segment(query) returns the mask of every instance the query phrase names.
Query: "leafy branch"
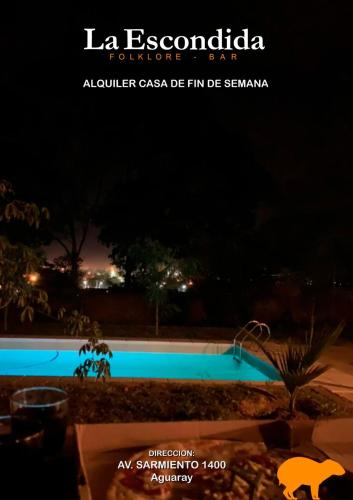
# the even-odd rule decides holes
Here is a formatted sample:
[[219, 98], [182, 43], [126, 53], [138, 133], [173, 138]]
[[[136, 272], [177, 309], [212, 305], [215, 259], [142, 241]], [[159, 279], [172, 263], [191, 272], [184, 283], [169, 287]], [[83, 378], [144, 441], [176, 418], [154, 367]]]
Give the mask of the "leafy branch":
[[2, 233], [0, 237], [0, 309], [6, 309], [12, 304], [21, 309], [20, 321], [28, 320], [32, 321], [34, 316], [34, 309], [37, 305], [43, 311], [49, 313], [48, 297], [45, 291], [33, 285], [30, 280], [31, 273], [36, 273], [42, 262], [42, 257], [39, 250], [20, 242], [13, 242], [6, 233], [13, 223], [23, 223], [29, 227], [39, 228], [42, 221], [49, 219], [49, 211], [44, 207], [40, 208], [35, 204], [16, 199], [15, 194], [10, 183], [4, 180], [0, 180], [0, 218]]
[[95, 376], [96, 380], [101, 379], [104, 381], [111, 376], [110, 364], [113, 354], [108, 345], [101, 339], [103, 338], [101, 327], [97, 321], [91, 321], [89, 317], [76, 310], [72, 311], [70, 314], [66, 314], [65, 308], [61, 308], [58, 313], [58, 318], [63, 319], [65, 327], [65, 333], [76, 337], [84, 335], [88, 337], [88, 341], [79, 349], [79, 356], [86, 356], [86, 359], [75, 369], [73, 374], [82, 381], [91, 374]]

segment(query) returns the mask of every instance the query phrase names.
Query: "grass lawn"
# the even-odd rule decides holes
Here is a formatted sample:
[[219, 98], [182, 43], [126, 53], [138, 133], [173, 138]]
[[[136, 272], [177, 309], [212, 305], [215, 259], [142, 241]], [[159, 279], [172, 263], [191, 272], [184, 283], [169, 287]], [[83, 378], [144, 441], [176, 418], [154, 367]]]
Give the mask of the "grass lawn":
[[[238, 383], [230, 384], [198, 382], [184, 383], [148, 382], [150, 381], [132, 382], [112, 381], [104, 384], [88, 381], [81, 383], [77, 380], [58, 378], [45, 379], [41, 378], [14, 378], [0, 377], [0, 414], [9, 413], [9, 397], [16, 389], [37, 385], [43, 385], [61, 387], [70, 394], [70, 418], [73, 423], [132, 422], [191, 420], [219, 420], [261, 418], [274, 418], [283, 413], [281, 409], [287, 406], [285, 393], [281, 386], [268, 384], [260, 386], [254, 386]], [[298, 400], [298, 414], [304, 418], [331, 418], [353, 417], [353, 402], [344, 399], [319, 386], [303, 388]]]

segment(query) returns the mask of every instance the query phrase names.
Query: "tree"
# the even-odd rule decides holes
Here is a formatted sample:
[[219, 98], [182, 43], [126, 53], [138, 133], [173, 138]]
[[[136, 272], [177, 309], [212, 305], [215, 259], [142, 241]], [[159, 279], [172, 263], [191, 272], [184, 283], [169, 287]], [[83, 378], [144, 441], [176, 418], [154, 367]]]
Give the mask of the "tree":
[[[60, 272], [70, 274], [72, 270], [72, 265], [71, 261], [67, 255], [62, 255], [53, 259], [53, 269], [54, 269]], [[78, 262], [79, 266], [81, 265], [83, 260], [80, 258]]]
[[49, 168], [47, 162], [28, 172], [15, 172], [11, 174], [18, 179], [18, 183], [22, 196], [30, 196], [36, 203], [47, 207], [51, 216], [49, 221], [45, 225], [47, 244], [51, 242], [57, 243], [63, 252], [66, 262], [73, 289], [76, 293], [79, 284], [82, 255], [91, 228], [93, 215], [98, 205], [103, 188], [104, 179], [109, 169], [100, 168], [96, 165], [92, 165], [89, 160], [89, 154], [82, 138], [74, 137], [66, 140], [52, 160]]
[[53, 270], [65, 275], [67, 282], [69, 290], [72, 286], [73, 283], [75, 291], [84, 274], [84, 273], [81, 269], [81, 267], [83, 260], [80, 256], [76, 260], [76, 264], [77, 268], [75, 271], [75, 276], [73, 276], [73, 271], [72, 264], [73, 266], [72, 256], [65, 254], [67, 255], [62, 255], [53, 259], [52, 266]]
[[49, 228], [52, 239], [60, 245], [65, 253], [63, 257], [66, 261], [68, 271], [71, 278], [73, 287], [76, 291], [79, 287], [80, 273], [80, 265], [82, 261], [82, 252], [85, 245], [92, 221], [93, 214], [98, 203], [102, 187], [102, 176], [100, 171], [93, 174], [89, 174], [83, 169], [79, 167], [72, 167], [70, 173], [66, 168], [61, 169], [60, 175], [64, 177], [60, 185], [59, 193], [52, 193], [53, 189], [57, 190], [57, 186], [51, 185], [48, 192], [53, 194], [52, 200], [47, 199], [48, 206], [52, 215], [51, 222]]
[[21, 322], [26, 319], [33, 320], [35, 306], [39, 307], [44, 311], [49, 311], [47, 293], [34, 285], [36, 274], [43, 259], [40, 250], [21, 241], [21, 234], [27, 227], [38, 229], [41, 222], [49, 218], [49, 214], [46, 208], [39, 208], [36, 204], [16, 199], [11, 184], [3, 180], [0, 183], [0, 220], [1, 224], [0, 245], [0, 310], [4, 310], [4, 329], [7, 330], [7, 315], [8, 307], [12, 304], [21, 310]]
[[142, 242], [134, 244], [129, 248], [128, 253], [130, 261], [134, 263], [134, 268], [133, 273], [138, 281], [144, 286], [148, 300], [154, 305], [155, 311], [155, 335], [159, 336], [159, 329], [161, 309], [167, 310], [176, 309], [169, 302], [169, 291], [178, 288], [187, 282], [191, 275], [195, 276], [197, 272], [197, 266], [196, 261], [176, 258], [174, 251], [171, 249], [162, 245], [159, 241], [147, 239]]

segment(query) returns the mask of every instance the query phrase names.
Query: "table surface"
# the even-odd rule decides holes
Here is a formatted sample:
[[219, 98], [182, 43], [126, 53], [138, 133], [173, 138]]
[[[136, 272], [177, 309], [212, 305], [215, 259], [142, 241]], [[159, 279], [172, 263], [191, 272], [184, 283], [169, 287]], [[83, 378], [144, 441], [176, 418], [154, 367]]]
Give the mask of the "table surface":
[[[98, 424], [78, 425], [76, 429], [83, 468], [88, 485], [82, 490], [87, 496], [83, 498], [89, 498], [88, 489], [93, 500], [105, 500], [105, 492], [111, 481], [114, 473], [117, 460], [127, 460], [137, 451], [148, 448], [163, 442], [196, 439], [222, 439], [243, 442], [262, 442], [262, 437], [255, 422], [241, 421], [214, 421], [210, 422], [189, 421], [185, 422], [162, 422], [132, 423]], [[321, 461], [328, 457], [311, 443], [308, 443], [292, 450], [293, 454], [305, 455]]]
[[[39, 465], [35, 464], [33, 470], [33, 474], [39, 478], [35, 482], [35, 491], [32, 492], [26, 487], [26, 498], [36, 498], [36, 500], [49, 500], [79, 500], [78, 486], [79, 482], [83, 482], [79, 461], [79, 456], [77, 446], [76, 434], [74, 426], [69, 426], [67, 430], [65, 444], [61, 452], [54, 456], [48, 457]], [[325, 454], [309, 443], [292, 450], [300, 455], [306, 455], [319, 460], [327, 458]], [[17, 490], [16, 485], [11, 485], [8, 495], [11, 500], [19, 499], [23, 500], [23, 493], [16, 494]], [[6, 491], [2, 490], [3, 494]]]

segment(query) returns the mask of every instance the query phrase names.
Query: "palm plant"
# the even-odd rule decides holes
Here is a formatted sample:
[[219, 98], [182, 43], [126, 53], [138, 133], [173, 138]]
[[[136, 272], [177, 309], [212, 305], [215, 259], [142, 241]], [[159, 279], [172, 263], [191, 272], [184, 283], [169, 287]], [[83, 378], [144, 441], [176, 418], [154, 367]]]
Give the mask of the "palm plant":
[[330, 365], [322, 365], [317, 363], [323, 352], [338, 339], [344, 328], [346, 322], [342, 321], [332, 330], [323, 330], [320, 335], [315, 337], [312, 331], [309, 339], [303, 345], [295, 344], [290, 339], [284, 351], [273, 353], [249, 331], [249, 336], [260, 348], [277, 371], [282, 380], [289, 395], [289, 409], [291, 417], [295, 413], [297, 396], [300, 389], [327, 371]]

